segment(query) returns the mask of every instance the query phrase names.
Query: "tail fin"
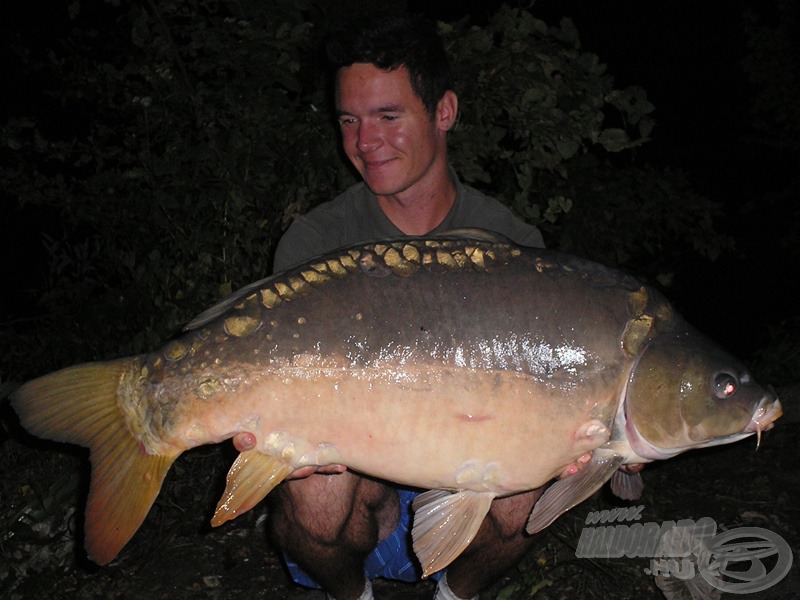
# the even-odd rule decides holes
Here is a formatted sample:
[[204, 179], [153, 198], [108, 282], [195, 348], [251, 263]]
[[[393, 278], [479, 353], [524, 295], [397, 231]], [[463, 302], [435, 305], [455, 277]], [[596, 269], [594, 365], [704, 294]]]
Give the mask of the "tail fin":
[[132, 359], [122, 359], [116, 361], [78, 365], [49, 374], [25, 384], [9, 397], [25, 429], [39, 437], [82, 445], [91, 448], [92, 473], [86, 511], [85, 546], [90, 558], [102, 566], [111, 561], [139, 528], [160, 490], [164, 478], [176, 456], [148, 455], [130, 432], [118, 404], [117, 391], [121, 375], [132, 366]]

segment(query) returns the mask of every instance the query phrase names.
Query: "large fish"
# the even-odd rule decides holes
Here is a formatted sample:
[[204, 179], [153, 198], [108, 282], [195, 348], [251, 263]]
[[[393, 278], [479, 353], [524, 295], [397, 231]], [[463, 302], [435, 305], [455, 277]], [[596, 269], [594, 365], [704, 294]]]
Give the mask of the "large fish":
[[537, 488], [566, 473], [537, 502], [526, 530], [539, 531], [612, 478], [621, 495], [636, 496], [635, 478], [617, 471], [621, 465], [668, 458], [689, 449], [731, 442], [768, 429], [781, 413], [780, 402], [754, 381], [745, 367], [689, 327], [656, 291], [613, 269], [556, 252], [519, 247], [485, 232], [470, 231], [424, 239], [404, 239], [343, 249], [245, 288], [189, 323], [183, 335], [151, 354], [70, 367], [26, 383], [10, 397], [24, 427], [38, 436], [91, 447], [92, 476], [87, 506], [85, 546], [91, 558], [102, 565], [112, 560], [141, 525], [174, 458], [190, 447], [223, 441], [239, 432], [254, 432], [259, 444], [236, 459], [212, 522], [215, 526], [251, 508], [295, 468], [338, 463], [371, 476], [429, 490], [414, 501], [413, 545], [426, 575], [449, 564], [473, 538], [494, 498]]

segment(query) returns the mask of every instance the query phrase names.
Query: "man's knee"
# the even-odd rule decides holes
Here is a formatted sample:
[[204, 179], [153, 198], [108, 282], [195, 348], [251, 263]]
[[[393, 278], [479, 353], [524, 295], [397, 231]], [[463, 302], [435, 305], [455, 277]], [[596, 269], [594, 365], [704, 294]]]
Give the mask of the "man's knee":
[[272, 497], [270, 526], [274, 538], [281, 547], [289, 547], [295, 538], [310, 538], [321, 543], [335, 544], [350, 516], [351, 508], [355, 501], [358, 486], [355, 476], [348, 473], [338, 475], [321, 475], [315, 474], [302, 479], [287, 481], [274, 490]]
[[504, 538], [508, 538], [521, 535], [523, 531], [534, 505], [543, 492], [543, 488], [511, 496], [497, 499], [492, 504], [487, 519], [495, 534]]
[[387, 507], [391, 502], [393, 495], [396, 503], [396, 493], [391, 488], [349, 472], [335, 475], [312, 475], [306, 478], [286, 482], [276, 489], [271, 511], [270, 527], [273, 538], [280, 547], [289, 549], [299, 546], [345, 546], [354, 550], [367, 553], [377, 544], [386, 521]]

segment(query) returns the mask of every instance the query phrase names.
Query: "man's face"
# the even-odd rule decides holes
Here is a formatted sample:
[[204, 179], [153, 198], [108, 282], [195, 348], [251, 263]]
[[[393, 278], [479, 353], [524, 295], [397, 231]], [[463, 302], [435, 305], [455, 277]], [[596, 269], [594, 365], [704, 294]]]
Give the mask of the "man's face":
[[439, 161], [446, 161], [446, 132], [450, 125], [442, 126], [442, 119], [430, 115], [419, 97], [413, 91], [407, 69], [402, 66], [392, 71], [386, 71], [368, 63], [357, 63], [339, 70], [337, 77], [336, 101], [345, 152], [359, 172], [370, 189], [378, 196], [398, 195], [415, 190], [415, 185], [436, 173], [444, 172], [439, 169], [430, 169]]

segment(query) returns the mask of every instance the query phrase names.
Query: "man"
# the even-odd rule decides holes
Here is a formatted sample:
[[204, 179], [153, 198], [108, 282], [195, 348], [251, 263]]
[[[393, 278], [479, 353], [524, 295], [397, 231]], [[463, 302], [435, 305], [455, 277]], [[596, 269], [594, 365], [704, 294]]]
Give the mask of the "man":
[[[328, 203], [295, 220], [281, 240], [274, 259], [277, 272], [344, 245], [406, 235], [419, 235], [466, 227], [480, 227], [502, 233], [521, 245], [544, 246], [540, 231], [516, 218], [505, 206], [460, 183], [447, 161], [446, 136], [457, 120], [458, 99], [452, 89], [449, 66], [440, 40], [432, 26], [412, 17], [378, 19], [331, 42], [328, 53], [336, 75], [336, 106], [344, 151], [364, 180]], [[334, 466], [301, 469], [272, 493], [271, 533], [287, 557], [287, 565], [295, 582], [312, 587], [320, 587], [335, 600], [372, 599], [370, 579], [381, 577], [414, 581], [420, 577], [409, 543], [410, 503], [415, 494]], [[439, 576], [436, 599], [472, 598], [491, 585], [529, 549], [533, 539], [523, 534], [525, 522], [541, 490], [496, 500], [472, 544]], [[255, 440], [251, 434], [239, 434], [234, 441], [240, 451], [254, 446]]]

